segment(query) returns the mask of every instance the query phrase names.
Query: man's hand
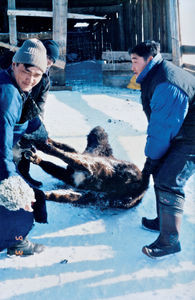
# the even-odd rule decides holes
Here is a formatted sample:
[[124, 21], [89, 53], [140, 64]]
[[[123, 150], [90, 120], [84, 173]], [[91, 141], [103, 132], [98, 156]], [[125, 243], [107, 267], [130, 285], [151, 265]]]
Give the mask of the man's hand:
[[144, 183], [148, 183], [149, 185], [149, 178], [151, 174], [154, 175], [156, 174], [159, 168], [161, 161], [161, 159], [154, 160], [148, 157], [145, 162], [144, 167], [142, 171], [142, 175], [143, 181]]
[[[29, 205], [25, 205], [24, 210], [29, 212], [33, 212], [32, 206], [31, 208]], [[34, 202], [33, 201], [33, 203], [34, 203]]]

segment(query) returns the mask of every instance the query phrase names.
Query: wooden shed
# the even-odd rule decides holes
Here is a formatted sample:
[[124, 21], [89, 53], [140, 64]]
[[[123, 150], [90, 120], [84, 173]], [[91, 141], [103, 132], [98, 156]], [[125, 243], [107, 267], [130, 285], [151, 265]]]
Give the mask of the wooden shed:
[[[125, 85], [125, 81], [129, 75], [131, 64], [128, 49], [133, 47], [138, 43], [148, 39], [152, 39], [160, 42], [161, 50], [164, 54], [166, 58], [170, 59], [177, 65], [182, 66], [182, 53], [195, 53], [194, 47], [190, 45], [184, 47], [181, 45], [179, 28], [179, 13], [178, 0], [67, 0], [46, 0], [42, 1], [34, 0], [1, 0], [0, 15], [0, 50], [20, 45], [26, 38], [37, 37], [42, 40], [47, 39], [53, 39], [60, 45], [60, 60], [53, 69], [53, 76], [55, 84], [61, 86], [65, 85], [65, 70], [66, 61], [70, 62], [92, 58], [101, 59], [105, 62], [103, 65], [103, 72], [106, 84], [112, 84], [112, 77], [119, 78], [119, 86], [121, 81]], [[87, 27], [81, 27], [77, 28], [77, 23], [85, 23]], [[195, 66], [186, 66], [193, 71]], [[107, 80], [110, 76], [111, 83]]]

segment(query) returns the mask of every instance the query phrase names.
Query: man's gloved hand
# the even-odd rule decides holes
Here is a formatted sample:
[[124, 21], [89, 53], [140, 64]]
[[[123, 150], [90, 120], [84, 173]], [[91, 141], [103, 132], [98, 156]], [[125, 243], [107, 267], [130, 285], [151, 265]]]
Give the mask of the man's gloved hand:
[[32, 142], [24, 137], [22, 137], [19, 142], [18, 145], [19, 143], [20, 148], [23, 148], [21, 149], [32, 151], [34, 153], [36, 153], [36, 148], [32, 143]]
[[44, 192], [35, 188], [34, 187], [34, 191], [36, 202], [35, 201], [32, 205], [34, 217], [35, 221], [39, 223], [47, 223], [47, 213], [46, 202], [46, 198]]
[[146, 161], [144, 165], [144, 167], [142, 171], [142, 175], [143, 181], [146, 185], [149, 184], [149, 178], [151, 174], [154, 175], [155, 175], [159, 168], [160, 162], [161, 164], [161, 159], [157, 159], [155, 160], [148, 157], [147, 157]]

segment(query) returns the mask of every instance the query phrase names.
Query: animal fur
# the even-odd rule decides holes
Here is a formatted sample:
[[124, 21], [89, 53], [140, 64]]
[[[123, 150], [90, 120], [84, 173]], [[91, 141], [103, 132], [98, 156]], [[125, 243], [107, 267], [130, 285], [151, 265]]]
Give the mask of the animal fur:
[[89, 203], [99, 205], [106, 207], [129, 208], [135, 206], [142, 198], [147, 188], [148, 183], [143, 182], [141, 172], [136, 165], [126, 161], [116, 159], [113, 155], [111, 146], [108, 141], [108, 136], [104, 129], [98, 126], [91, 131], [87, 137], [87, 147], [83, 153], [79, 153], [69, 146], [53, 141], [49, 139], [47, 145], [46, 143], [38, 145], [38, 149], [48, 154], [59, 158], [68, 164], [67, 168], [60, 167], [48, 161], [43, 160], [35, 154], [30, 152], [26, 153], [26, 156], [35, 164], [39, 165], [43, 170], [57, 178], [64, 181], [69, 186], [62, 190], [51, 191], [46, 193], [47, 200], [55, 201], [59, 202], [72, 203], [80, 205]]

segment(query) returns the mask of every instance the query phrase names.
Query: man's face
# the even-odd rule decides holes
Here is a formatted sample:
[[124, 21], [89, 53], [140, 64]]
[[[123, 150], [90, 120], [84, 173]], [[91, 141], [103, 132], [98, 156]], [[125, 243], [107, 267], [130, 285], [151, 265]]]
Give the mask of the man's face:
[[47, 67], [50, 68], [54, 63], [53, 59], [48, 56], [47, 57]]
[[136, 77], [140, 76], [139, 75], [150, 61], [154, 58], [151, 56], [146, 60], [145, 61], [144, 57], [139, 56], [136, 54], [132, 53], [131, 55], [132, 65], [132, 69]]
[[25, 92], [29, 92], [33, 87], [39, 83], [42, 77], [43, 73], [39, 68], [35, 67], [32, 66], [32, 67], [25, 68], [24, 64], [19, 64], [13, 63], [12, 66], [13, 71], [15, 79], [18, 85], [21, 89], [21, 90]]

